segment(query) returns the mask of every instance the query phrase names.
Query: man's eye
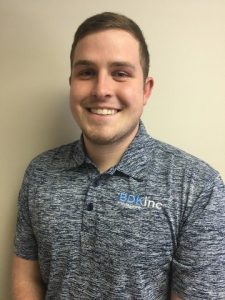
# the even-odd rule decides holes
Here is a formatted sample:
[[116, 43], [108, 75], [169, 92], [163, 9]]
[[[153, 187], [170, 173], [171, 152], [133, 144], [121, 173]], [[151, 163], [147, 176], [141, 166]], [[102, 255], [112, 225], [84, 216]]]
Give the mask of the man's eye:
[[128, 72], [124, 71], [116, 71], [114, 72], [113, 73], [113, 78], [118, 81], [126, 81], [130, 76], [130, 74]]
[[114, 71], [114, 76], [119, 77], [128, 77], [128, 73], [123, 71], [116, 71], [115, 73]]
[[89, 78], [94, 76], [95, 74], [94, 70], [82, 70], [78, 72], [77, 75], [78, 77], [82, 78], [86, 79], [84, 78]]

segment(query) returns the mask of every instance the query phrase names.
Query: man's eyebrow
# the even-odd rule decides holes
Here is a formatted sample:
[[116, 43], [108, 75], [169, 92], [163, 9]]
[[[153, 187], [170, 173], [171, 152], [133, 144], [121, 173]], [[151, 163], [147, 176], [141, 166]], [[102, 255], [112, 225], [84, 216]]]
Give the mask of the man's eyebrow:
[[90, 66], [94, 65], [94, 63], [88, 60], [79, 60], [73, 64], [73, 68], [77, 67], [78, 66]]
[[[114, 61], [108, 64], [113, 67], [127, 67], [132, 69], [135, 70], [135, 66], [132, 63], [124, 61]], [[95, 66], [95, 63], [91, 61], [87, 60], [80, 60], [76, 61], [73, 65], [73, 69], [74, 68], [78, 66]]]
[[133, 69], [135, 69], [135, 65], [132, 64], [132, 63], [124, 61], [114, 61], [116, 62], [112, 62], [111, 65], [111, 66], [120, 67], [127, 67]]

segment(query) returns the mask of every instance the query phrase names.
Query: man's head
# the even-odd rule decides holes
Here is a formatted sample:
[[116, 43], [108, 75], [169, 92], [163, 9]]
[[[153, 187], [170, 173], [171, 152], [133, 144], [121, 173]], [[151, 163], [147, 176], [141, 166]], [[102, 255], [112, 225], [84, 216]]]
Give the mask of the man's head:
[[75, 34], [70, 56], [71, 64], [71, 69], [72, 67], [74, 55], [74, 51], [78, 42], [87, 35], [92, 33], [109, 29], [118, 29], [126, 31], [130, 33], [139, 43], [140, 61], [142, 67], [144, 78], [145, 79], [147, 78], [149, 70], [149, 55], [148, 48], [141, 30], [137, 24], [134, 21], [123, 15], [110, 12], [105, 12], [93, 16], [85, 20], [78, 28]]
[[[144, 40], [140, 30], [134, 22], [124, 17], [109, 13], [105, 13], [87, 20], [78, 28], [73, 45], [71, 53], [70, 99], [71, 110], [76, 121], [82, 130], [85, 144], [100, 145], [128, 145], [136, 134], [138, 129], [141, 115], [151, 93], [153, 85], [153, 79], [147, 76], [148, 68], [144, 71], [145, 62], [143, 56], [148, 58], [147, 47], [144, 42], [146, 55], [142, 55], [143, 50], [141, 50], [140, 41], [136, 36], [129, 28], [134, 28]], [[115, 21], [120, 18], [120, 23]], [[104, 19], [110, 19], [110, 22]], [[114, 22], [112, 27], [112, 18]], [[124, 28], [126, 23], [126, 31]], [[103, 18], [102, 22], [99, 21]]]

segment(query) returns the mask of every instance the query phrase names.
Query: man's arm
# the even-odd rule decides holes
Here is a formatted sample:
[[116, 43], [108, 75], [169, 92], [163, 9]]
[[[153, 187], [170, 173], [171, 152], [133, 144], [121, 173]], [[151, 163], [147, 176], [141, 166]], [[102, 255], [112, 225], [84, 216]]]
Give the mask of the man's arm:
[[40, 274], [39, 265], [37, 261], [27, 260], [14, 255], [13, 262], [12, 282], [13, 300], [44, 300], [45, 291]]

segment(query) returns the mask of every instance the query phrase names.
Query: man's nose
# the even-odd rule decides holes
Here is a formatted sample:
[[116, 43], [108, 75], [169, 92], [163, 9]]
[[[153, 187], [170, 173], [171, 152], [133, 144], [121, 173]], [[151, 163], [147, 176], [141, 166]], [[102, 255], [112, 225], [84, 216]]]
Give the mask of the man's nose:
[[112, 78], [105, 72], [101, 72], [103, 73], [99, 73], [95, 80], [93, 84], [92, 96], [93, 96], [100, 99], [105, 99], [103, 98], [108, 97], [112, 96], [112, 87], [113, 89], [112, 82]]

